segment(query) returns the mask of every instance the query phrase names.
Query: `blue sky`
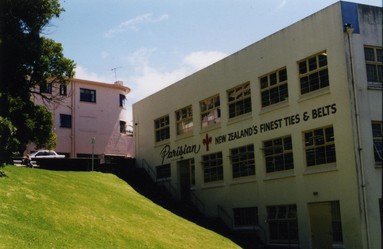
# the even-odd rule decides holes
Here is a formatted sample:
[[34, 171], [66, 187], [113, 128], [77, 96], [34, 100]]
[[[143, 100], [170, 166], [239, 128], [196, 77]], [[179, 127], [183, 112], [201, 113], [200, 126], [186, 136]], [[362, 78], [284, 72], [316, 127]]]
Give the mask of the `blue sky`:
[[[125, 86], [131, 87], [131, 92], [128, 96], [129, 104], [133, 103], [241, 49], [306, 17], [336, 2], [335, 0], [174, 0], [62, 0], [61, 4], [65, 10], [59, 18], [53, 20], [44, 32], [46, 36], [62, 44], [64, 49], [64, 55], [77, 63], [76, 78], [112, 83], [117, 79], [123, 81]], [[349, 1], [371, 5], [382, 6], [381, 0]]]

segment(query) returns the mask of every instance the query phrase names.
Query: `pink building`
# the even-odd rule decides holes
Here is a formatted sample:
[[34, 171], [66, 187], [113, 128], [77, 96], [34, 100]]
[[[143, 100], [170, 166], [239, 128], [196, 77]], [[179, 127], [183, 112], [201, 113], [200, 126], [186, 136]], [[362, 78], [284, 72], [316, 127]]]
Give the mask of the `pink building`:
[[[126, 102], [126, 96], [130, 91], [129, 87], [125, 87], [121, 81], [117, 81], [113, 84], [104, 83], [78, 79], [72, 79], [68, 85], [53, 84], [44, 89], [39, 90], [48, 97], [54, 97], [55, 101], [48, 103], [40, 96], [34, 96], [35, 103], [40, 104], [44, 104], [52, 113], [54, 117], [54, 130], [57, 135], [57, 146], [55, 150], [60, 154], [64, 154], [68, 157], [91, 157], [92, 153], [101, 158], [105, 156], [112, 156], [131, 157], [133, 154], [133, 142], [131, 129], [128, 129], [127, 111]], [[35, 150], [32, 146], [30, 150]]]

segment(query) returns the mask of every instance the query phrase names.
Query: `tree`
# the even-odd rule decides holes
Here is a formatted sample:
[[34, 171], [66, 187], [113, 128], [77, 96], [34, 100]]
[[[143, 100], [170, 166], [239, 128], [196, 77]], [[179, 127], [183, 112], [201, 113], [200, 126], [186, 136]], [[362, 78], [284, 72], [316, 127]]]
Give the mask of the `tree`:
[[[41, 94], [35, 90], [44, 87], [53, 82], [63, 84], [67, 84], [74, 73], [75, 63], [71, 60], [64, 57], [62, 45], [43, 36], [44, 30], [52, 18], [58, 17], [62, 11], [59, 0], [0, 0], [0, 163], [9, 160], [13, 153], [21, 154], [29, 143], [33, 142], [39, 147], [51, 148], [55, 146], [55, 135], [53, 131], [53, 123], [52, 116], [44, 106], [35, 106], [31, 98], [32, 94]], [[52, 97], [41, 95], [47, 101], [55, 101]]]

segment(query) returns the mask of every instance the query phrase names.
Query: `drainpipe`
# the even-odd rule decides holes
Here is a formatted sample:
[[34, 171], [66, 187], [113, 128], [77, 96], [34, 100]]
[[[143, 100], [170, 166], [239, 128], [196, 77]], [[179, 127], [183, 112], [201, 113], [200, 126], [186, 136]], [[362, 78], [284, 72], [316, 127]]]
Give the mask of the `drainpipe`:
[[370, 238], [368, 216], [368, 210], [366, 196], [366, 187], [364, 167], [363, 158], [360, 127], [361, 127], [360, 122], [360, 118], [358, 102], [357, 95], [357, 86], [355, 80], [355, 75], [353, 59], [352, 46], [352, 34], [354, 29], [351, 24], [345, 24], [345, 30], [347, 34], [348, 38], [349, 53], [349, 57], [351, 69], [352, 96], [354, 104], [353, 107], [355, 115], [355, 121], [357, 137], [357, 146], [356, 161], [358, 185], [358, 189], [361, 201], [361, 210], [363, 215], [363, 219], [365, 228], [365, 233], [367, 244], [367, 248], [371, 248], [370, 243]]
[[71, 105], [72, 119], [72, 123], [71, 142], [71, 155], [74, 159], [76, 156], [76, 139], [75, 141], [76, 135], [76, 112], [75, 107], [76, 109], [75, 100], [76, 99], [75, 92], [75, 81], [76, 80], [72, 79], [71, 86]]

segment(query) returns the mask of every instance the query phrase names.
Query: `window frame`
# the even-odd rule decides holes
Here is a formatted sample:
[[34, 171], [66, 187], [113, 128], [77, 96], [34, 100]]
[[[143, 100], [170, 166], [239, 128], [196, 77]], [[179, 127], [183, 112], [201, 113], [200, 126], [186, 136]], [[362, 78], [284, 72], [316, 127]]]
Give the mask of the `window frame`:
[[126, 104], [126, 95], [124, 94], [119, 94], [119, 107], [125, 108]]
[[181, 135], [188, 134], [193, 132], [193, 128], [194, 124], [193, 119], [193, 112], [192, 105], [190, 105], [183, 108], [179, 109], [175, 111], [176, 129], [177, 135]]
[[251, 86], [249, 81], [242, 84], [227, 90], [228, 110], [229, 119], [232, 119], [252, 112], [251, 90]]
[[[212, 96], [201, 101], [200, 102], [200, 110], [201, 124], [201, 128], [207, 128], [216, 124], [222, 123], [221, 122], [221, 118], [220, 99], [220, 95], [218, 94], [213, 96]], [[206, 121], [203, 120], [206, 119]]]
[[120, 120], [119, 123], [119, 132], [122, 134], [126, 134], [127, 132], [127, 122], [122, 120]]
[[[378, 87], [382, 88], [383, 86], [383, 55], [383, 47], [365, 45], [364, 48], [364, 52], [366, 68], [366, 75], [369, 88], [370, 87]], [[372, 50], [372, 55], [373, 57], [371, 61], [368, 55], [367, 50], [368, 49]], [[380, 52], [382, 54], [379, 54], [379, 50]], [[373, 78], [375, 79], [371, 79], [371, 77]]]
[[[261, 104], [262, 108], [273, 105], [279, 103], [288, 101], [288, 82], [287, 69], [288, 68], [284, 67], [259, 77], [259, 84], [261, 99]], [[271, 97], [276, 94], [278, 94], [277, 99]], [[275, 93], [275, 89], [276, 91], [277, 93]]]
[[[335, 134], [333, 126], [327, 126], [314, 129], [303, 132], [303, 141], [304, 143], [306, 167], [310, 168], [317, 166], [327, 166], [336, 164], [336, 153], [335, 138]], [[312, 156], [314, 156], [314, 162], [312, 165], [311, 160]], [[320, 157], [324, 152], [324, 159]], [[332, 133], [332, 139], [330, 138]], [[328, 130], [329, 134], [326, 133]], [[331, 154], [331, 149], [333, 151]], [[323, 135], [319, 134], [322, 133]]]
[[[298, 68], [298, 73], [300, 85], [300, 93], [302, 96], [323, 89], [329, 88], [330, 84], [328, 65], [328, 56], [326, 51], [323, 51], [305, 58], [297, 62]], [[320, 59], [325, 57], [325, 60]], [[321, 63], [325, 62], [325, 64]]]
[[217, 153], [213, 153], [207, 154], [202, 156], [202, 163], [203, 175], [204, 183], [214, 183], [221, 182], [224, 180], [223, 169], [223, 159], [222, 152], [215, 152]]
[[[372, 131], [373, 146], [374, 160], [376, 165], [382, 165], [383, 149], [382, 151], [383, 143], [383, 122], [381, 121], [372, 121], [371, 125]], [[374, 128], [374, 126], [378, 128], [379, 129]]]
[[242, 146], [231, 149], [230, 150], [230, 157], [231, 161], [232, 175], [233, 179], [237, 179], [245, 177], [251, 177], [256, 175], [255, 158], [254, 147], [253, 143], [248, 145]]
[[[266, 173], [280, 172], [283, 171], [290, 170], [294, 169], [293, 151], [293, 147], [291, 135], [275, 138], [263, 141], [263, 149], [265, 161], [265, 167]], [[282, 168], [277, 164], [278, 162], [283, 163]], [[290, 140], [290, 147], [288, 144], [288, 140]], [[287, 160], [291, 157], [291, 162]], [[267, 145], [270, 144], [270, 146]], [[288, 164], [291, 163], [291, 167], [290, 164]]]
[[[67, 128], [71, 129], [72, 127], [72, 115], [68, 114], [60, 114], [60, 128]], [[69, 118], [69, 123], [68, 121]]]
[[67, 85], [65, 84], [60, 84], [59, 87], [59, 95], [62, 96], [67, 96]]
[[[282, 205], [268, 206], [266, 207], [267, 213], [267, 220], [269, 232], [269, 239], [271, 243], [279, 243], [283, 244], [292, 243], [299, 243], [299, 231], [298, 227], [297, 206], [294, 204], [290, 204], [288, 205]], [[281, 233], [283, 224], [287, 226], [287, 232], [288, 230], [287, 237], [289, 238], [284, 238], [285, 235]], [[275, 212], [272, 212], [272, 209], [275, 209]], [[283, 209], [285, 210], [283, 213]]]
[[170, 139], [170, 124], [169, 115], [164, 115], [166, 116], [163, 116], [154, 120], [154, 128], [155, 138], [155, 142], [162, 142], [162, 141]]
[[92, 89], [82, 88], [80, 88], [80, 100], [81, 102], [96, 103], [96, 90]]

